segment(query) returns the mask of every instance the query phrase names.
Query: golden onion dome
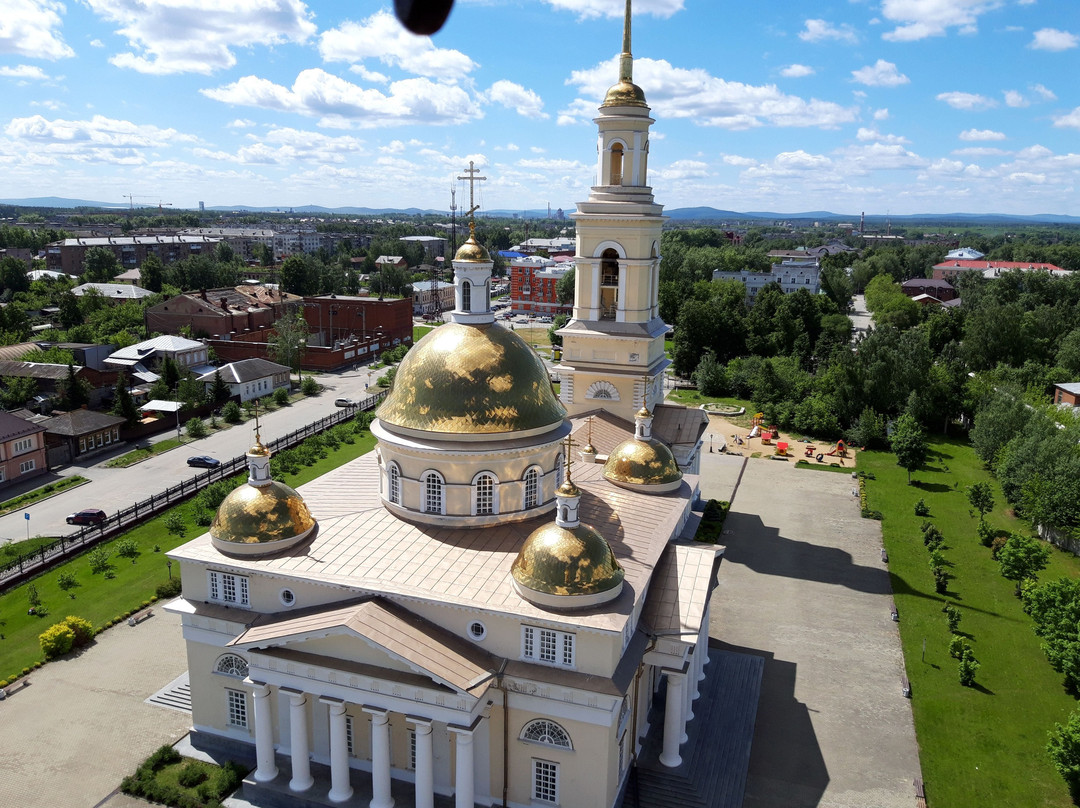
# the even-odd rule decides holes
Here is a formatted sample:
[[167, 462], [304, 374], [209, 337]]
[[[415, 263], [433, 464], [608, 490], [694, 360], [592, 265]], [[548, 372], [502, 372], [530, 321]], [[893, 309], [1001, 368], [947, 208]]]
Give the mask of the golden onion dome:
[[569, 479], [567, 479], [557, 488], [556, 493], [557, 495], [569, 497], [581, 497], [581, 492], [573, 482]]
[[662, 442], [654, 438], [644, 439], [632, 438], [624, 441], [615, 448], [608, 457], [603, 468], [603, 477], [616, 484], [625, 484], [631, 486], [653, 486], [662, 487], [666, 491], [678, 487], [683, 476], [670, 449]]
[[[554, 524], [547, 524], [533, 531], [523, 545], [511, 568], [511, 575], [517, 586], [525, 590], [523, 596], [536, 595], [579, 597], [598, 596], [608, 592], [613, 598], [618, 593], [625, 575], [606, 540], [592, 528], [581, 524], [571, 529]], [[569, 609], [579, 604], [572, 603], [558, 603]]]
[[644, 404], [636, 414], [635, 418], [651, 418], [654, 416], [652, 414]]
[[210, 535], [215, 546], [225, 552], [241, 554], [269, 553], [289, 547], [305, 538], [315, 526], [316, 522], [303, 499], [294, 489], [278, 481], [271, 481], [262, 485], [243, 484], [232, 491], [220, 505], [210, 528]]
[[470, 234], [469, 238], [460, 247], [454, 257], [453, 261], [489, 263], [492, 261], [488, 252], [475, 238], [475, 234]]
[[623, 79], [608, 89], [601, 107], [620, 106], [638, 106], [643, 107], [647, 106], [644, 91], [631, 81]]
[[270, 452], [257, 438], [255, 444], [248, 450], [247, 455], [250, 456], [269, 456]]
[[565, 410], [554, 393], [543, 361], [518, 334], [496, 323], [473, 325], [449, 323], [435, 328], [413, 346], [399, 366], [390, 391], [377, 411], [378, 418], [386, 425], [422, 431], [458, 434], [489, 434], [527, 431], [557, 426], [563, 421]]

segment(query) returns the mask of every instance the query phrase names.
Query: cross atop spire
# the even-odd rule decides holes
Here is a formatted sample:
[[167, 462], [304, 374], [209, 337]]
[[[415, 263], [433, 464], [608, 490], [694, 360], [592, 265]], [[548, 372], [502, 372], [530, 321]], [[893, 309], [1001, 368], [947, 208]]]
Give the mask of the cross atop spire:
[[470, 227], [472, 231], [474, 227], [472, 216], [480, 207], [474, 203], [474, 195], [475, 183], [479, 181], [486, 181], [488, 178], [481, 176], [475, 176], [481, 172], [474, 167], [474, 161], [470, 160], [469, 167], [465, 172], [466, 176], [460, 176], [456, 178], [459, 180], [468, 180], [470, 192], [470, 206], [466, 214], [470, 219]]

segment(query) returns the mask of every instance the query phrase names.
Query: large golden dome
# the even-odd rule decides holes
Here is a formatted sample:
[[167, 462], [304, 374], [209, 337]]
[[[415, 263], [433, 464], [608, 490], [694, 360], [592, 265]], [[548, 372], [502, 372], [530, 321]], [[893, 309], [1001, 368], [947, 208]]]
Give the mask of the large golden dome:
[[391, 390], [377, 411], [380, 421], [386, 425], [422, 431], [462, 434], [491, 434], [534, 430], [560, 425], [566, 412], [553, 391], [544, 363], [519, 335], [498, 324], [471, 325], [448, 323], [438, 327], [426, 335], [408, 352], [398, 368]]
[[487, 250], [475, 239], [475, 235], [471, 233], [469, 237], [460, 247], [454, 257], [453, 261], [462, 261], [484, 263], [490, 263], [492, 260]]
[[[547, 524], [533, 531], [523, 545], [511, 568], [512, 577], [517, 585], [532, 594], [578, 597], [597, 596], [604, 593], [619, 594], [611, 591], [621, 586], [625, 575], [606, 540], [592, 528], [582, 524], [570, 529], [554, 524]], [[570, 609], [577, 604], [569, 602], [562, 605]]]
[[278, 481], [271, 481], [262, 485], [243, 484], [232, 491], [221, 504], [210, 528], [211, 540], [221, 551], [242, 554], [267, 553], [291, 546], [306, 537], [315, 526], [315, 521], [304, 501], [294, 489]]
[[613, 483], [635, 487], [639, 486], [660, 487], [665, 491], [677, 488], [682, 478], [682, 474], [670, 449], [662, 442], [654, 438], [643, 439], [631, 438], [622, 442], [612, 451], [604, 465], [603, 476]]
[[636, 106], [647, 107], [644, 91], [630, 80], [623, 79], [608, 89], [601, 107], [620, 106]]

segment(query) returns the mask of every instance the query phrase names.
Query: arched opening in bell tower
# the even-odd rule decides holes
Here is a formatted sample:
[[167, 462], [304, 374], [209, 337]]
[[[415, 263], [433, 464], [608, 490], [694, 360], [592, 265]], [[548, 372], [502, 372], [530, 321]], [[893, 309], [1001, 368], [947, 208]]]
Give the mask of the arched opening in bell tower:
[[623, 160], [624, 156], [622, 143], [614, 143], [611, 148], [610, 181], [610, 185], [622, 185], [623, 171]]
[[601, 319], [607, 319], [612, 320], [616, 319], [616, 312], [618, 304], [618, 291], [620, 270], [617, 251], [608, 247], [601, 255], [600, 269]]

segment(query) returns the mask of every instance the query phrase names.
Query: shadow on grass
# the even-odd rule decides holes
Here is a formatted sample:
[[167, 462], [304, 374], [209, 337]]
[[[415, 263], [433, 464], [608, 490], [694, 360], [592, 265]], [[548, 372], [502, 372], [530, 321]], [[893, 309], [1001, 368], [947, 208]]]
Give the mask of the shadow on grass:
[[924, 491], [932, 493], [945, 493], [953, 490], [952, 486], [939, 483], [930, 483], [914, 480], [913, 479], [912, 486]]
[[996, 695], [993, 691], [989, 689], [977, 682], [967, 686], [971, 689], [986, 695]]
[[[949, 592], [942, 594], [921, 591], [909, 585], [905, 579], [897, 573], [890, 571], [889, 575], [894, 595], [906, 595], [934, 601], [942, 605], [946, 604], [951, 600], [962, 602], [963, 598], [957, 593]], [[1016, 618], [1007, 616], [995, 611], [988, 610], [964, 604], [964, 610], [981, 613], [1012, 622], [1023, 622]]]

